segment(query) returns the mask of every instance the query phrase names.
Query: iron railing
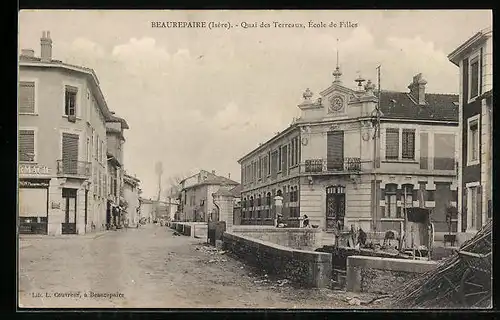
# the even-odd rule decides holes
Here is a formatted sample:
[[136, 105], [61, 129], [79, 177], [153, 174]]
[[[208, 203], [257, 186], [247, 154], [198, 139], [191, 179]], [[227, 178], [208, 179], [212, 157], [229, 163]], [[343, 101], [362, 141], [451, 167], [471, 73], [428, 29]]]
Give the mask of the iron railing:
[[57, 160], [57, 174], [60, 176], [68, 176], [85, 178], [89, 178], [91, 175], [91, 163], [89, 162], [63, 159], [61, 160]]
[[361, 171], [361, 159], [354, 157], [346, 157], [348, 158], [330, 159], [310, 159], [305, 161], [303, 168], [305, 173], [317, 173], [340, 172], [357, 172]]

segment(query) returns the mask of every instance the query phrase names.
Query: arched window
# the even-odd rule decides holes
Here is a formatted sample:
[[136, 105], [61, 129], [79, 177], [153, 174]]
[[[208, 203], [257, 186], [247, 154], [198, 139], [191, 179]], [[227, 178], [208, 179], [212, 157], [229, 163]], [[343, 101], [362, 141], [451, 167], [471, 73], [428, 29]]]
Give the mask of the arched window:
[[277, 196], [282, 196], [282, 191], [280, 190], [277, 191]]

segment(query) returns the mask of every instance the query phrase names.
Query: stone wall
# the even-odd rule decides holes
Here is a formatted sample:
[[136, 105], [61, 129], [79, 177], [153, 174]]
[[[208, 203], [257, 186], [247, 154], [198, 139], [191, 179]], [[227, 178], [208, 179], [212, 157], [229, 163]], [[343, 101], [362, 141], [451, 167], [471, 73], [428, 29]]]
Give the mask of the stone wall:
[[304, 228], [279, 228], [267, 226], [233, 226], [231, 232], [253, 238], [296, 249], [309, 249], [311, 251], [320, 246], [322, 239], [322, 233], [320, 229]]
[[432, 261], [411, 260], [387, 258], [359, 256], [349, 256], [347, 259], [347, 290], [353, 292], [363, 292], [384, 294], [388, 294], [392, 293], [408, 281], [417, 277], [421, 274], [436, 268], [437, 263]]
[[270, 274], [285, 277], [292, 281], [306, 286], [324, 288], [330, 286], [331, 272], [331, 254], [292, 249], [287, 247], [249, 237], [231, 232], [225, 232], [223, 235], [223, 243], [224, 249], [231, 252], [244, 261], [249, 264], [267, 271]]
[[182, 222], [169, 222], [168, 225], [170, 228], [175, 230], [181, 234], [188, 236], [202, 238], [207, 238], [207, 229], [208, 231], [207, 223], [203, 222], [188, 222], [190, 223]]

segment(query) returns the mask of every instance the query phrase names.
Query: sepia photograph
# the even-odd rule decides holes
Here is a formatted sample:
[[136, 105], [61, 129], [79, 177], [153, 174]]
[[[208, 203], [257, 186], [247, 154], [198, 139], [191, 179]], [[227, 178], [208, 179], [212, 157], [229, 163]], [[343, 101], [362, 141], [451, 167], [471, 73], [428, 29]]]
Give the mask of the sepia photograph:
[[492, 279], [493, 27], [492, 10], [20, 10], [18, 16], [17, 197], [17, 309], [189, 309], [372, 310], [493, 309]]

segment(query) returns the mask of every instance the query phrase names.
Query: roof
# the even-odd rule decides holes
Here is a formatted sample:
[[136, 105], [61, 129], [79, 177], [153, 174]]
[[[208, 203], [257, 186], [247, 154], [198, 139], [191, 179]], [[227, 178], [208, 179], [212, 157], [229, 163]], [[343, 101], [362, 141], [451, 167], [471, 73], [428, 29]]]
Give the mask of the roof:
[[215, 191], [214, 195], [225, 196], [230, 196], [235, 198], [239, 198], [241, 196], [242, 186], [243, 185], [239, 184], [235, 187], [230, 189], [222, 188], [220, 188], [216, 193]]
[[478, 32], [462, 44], [452, 52], [448, 55], [448, 59], [453, 63], [458, 66], [462, 56], [464, 56], [473, 46], [479, 42], [485, 41], [488, 38], [492, 36], [492, 30], [491, 26]]
[[271, 142], [280, 138], [284, 136], [298, 127], [298, 123], [292, 123], [291, 125], [271, 138], [269, 139], [265, 142], [261, 144], [256, 148], [251, 151], [240, 158], [237, 162], [240, 163], [245, 159], [265, 148], [267, 148]]
[[[197, 183], [184, 188], [182, 189], [185, 190], [190, 189], [196, 187], [204, 185], [238, 185], [239, 183], [235, 181], [225, 177], [216, 175], [212, 173], [202, 170], [202, 171], [207, 173], [207, 178]], [[183, 183], [187, 178], [180, 182]], [[190, 176], [193, 177], [199, 174], [194, 174], [196, 175]]]
[[136, 185], [140, 183], [140, 179], [137, 178], [128, 174], [124, 174], [124, 182], [128, 182], [127, 183]]
[[112, 114], [109, 120], [106, 121], [109, 122], [121, 122], [123, 130], [124, 129], [129, 129], [128, 122], [127, 124], [126, 120], [120, 117], [118, 117], [113, 114]]
[[382, 113], [382, 118], [404, 119], [419, 120], [446, 121], [458, 121], [458, 106], [459, 96], [455, 94], [444, 94], [426, 93], [425, 96], [426, 105], [418, 105], [417, 101], [407, 92], [381, 91], [380, 98], [380, 109]]

